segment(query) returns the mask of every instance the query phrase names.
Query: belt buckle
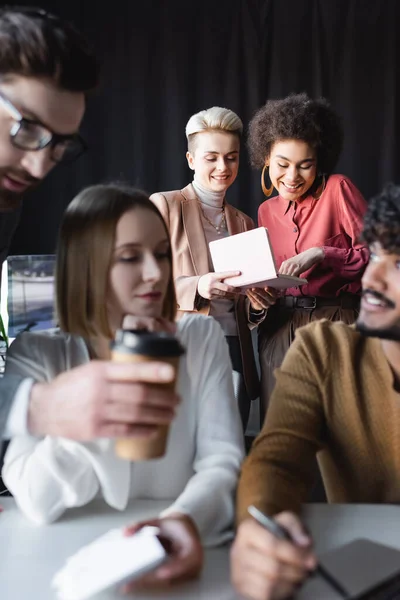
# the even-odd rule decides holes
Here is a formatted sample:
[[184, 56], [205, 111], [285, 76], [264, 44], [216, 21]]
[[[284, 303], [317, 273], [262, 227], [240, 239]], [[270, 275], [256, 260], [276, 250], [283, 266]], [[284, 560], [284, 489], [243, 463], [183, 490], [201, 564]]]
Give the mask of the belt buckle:
[[317, 298], [314, 296], [310, 297], [299, 298], [297, 302], [300, 307], [307, 310], [312, 310], [316, 308], [317, 304]]

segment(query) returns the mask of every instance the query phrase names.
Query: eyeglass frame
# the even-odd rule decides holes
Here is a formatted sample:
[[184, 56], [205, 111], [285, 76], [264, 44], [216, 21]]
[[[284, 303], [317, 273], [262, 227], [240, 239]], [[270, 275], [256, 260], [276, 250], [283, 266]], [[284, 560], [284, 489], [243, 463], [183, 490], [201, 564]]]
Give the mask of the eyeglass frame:
[[2, 12], [6, 13], [11, 10], [11, 11], [20, 13], [29, 16], [51, 20], [56, 21], [60, 21], [60, 19], [57, 15], [50, 13], [43, 9], [38, 7], [18, 6], [5, 6], [2, 8]]
[[[9, 133], [11, 142], [13, 146], [21, 150], [36, 152], [49, 146], [53, 149], [59, 142], [75, 138], [81, 143], [82, 151], [69, 160], [67, 159], [56, 160], [51, 154], [51, 159], [58, 164], [63, 164], [72, 163], [84, 154], [88, 150], [88, 146], [84, 139], [79, 133], [71, 134], [58, 134], [52, 131], [45, 125], [41, 122], [37, 120], [25, 118], [15, 106], [4, 94], [0, 89], [0, 101], [9, 112], [15, 121], [18, 127], [14, 132], [12, 127]], [[43, 145], [41, 145], [37, 148], [29, 148], [19, 145], [15, 142], [15, 138], [21, 128], [21, 123], [25, 123], [29, 125], [37, 125], [41, 127], [49, 133], [50, 139]]]

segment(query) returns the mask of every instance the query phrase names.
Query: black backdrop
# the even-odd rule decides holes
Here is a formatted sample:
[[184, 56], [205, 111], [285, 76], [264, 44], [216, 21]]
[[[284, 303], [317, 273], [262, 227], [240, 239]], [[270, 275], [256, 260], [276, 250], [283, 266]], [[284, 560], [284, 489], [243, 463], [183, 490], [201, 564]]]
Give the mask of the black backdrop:
[[[400, 182], [399, 140], [400, 30], [400, 0], [161, 0], [116, 0], [102, 3], [97, 0], [42, 0], [41, 6], [71, 20], [90, 37], [103, 63], [103, 85], [89, 104], [82, 131], [90, 144], [90, 152], [75, 165], [56, 169], [39, 189], [26, 198], [22, 218], [11, 249], [14, 254], [54, 252], [58, 225], [64, 208], [79, 189], [89, 184], [121, 178], [149, 191], [176, 189], [190, 181], [191, 173], [186, 164], [184, 127], [190, 114], [213, 105], [227, 106], [238, 112], [246, 124], [264, 100], [302, 91], [328, 97], [343, 119], [346, 134], [345, 147], [337, 171], [349, 175], [367, 198], [376, 193], [387, 180]], [[255, 218], [262, 198], [259, 185], [259, 174], [251, 171], [244, 148], [239, 178], [228, 194], [231, 202]]]

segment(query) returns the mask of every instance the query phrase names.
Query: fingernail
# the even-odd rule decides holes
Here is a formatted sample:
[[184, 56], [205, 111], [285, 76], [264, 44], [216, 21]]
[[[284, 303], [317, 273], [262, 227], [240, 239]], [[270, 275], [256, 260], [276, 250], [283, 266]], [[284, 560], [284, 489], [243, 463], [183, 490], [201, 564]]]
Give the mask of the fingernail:
[[310, 544], [310, 539], [307, 535], [300, 533], [296, 533], [298, 534], [293, 535], [293, 537], [296, 543], [297, 544], [301, 546], [305, 546], [309, 544]]
[[307, 559], [306, 564], [307, 568], [313, 571], [317, 568], [317, 562], [315, 557], [312, 556]]
[[156, 579], [161, 580], [168, 578], [169, 574], [169, 572], [167, 569], [159, 568], [155, 573], [155, 575]]
[[166, 381], [170, 381], [173, 378], [174, 374], [174, 369], [169, 365], [164, 365], [160, 367], [158, 372], [160, 379], [162, 379]]

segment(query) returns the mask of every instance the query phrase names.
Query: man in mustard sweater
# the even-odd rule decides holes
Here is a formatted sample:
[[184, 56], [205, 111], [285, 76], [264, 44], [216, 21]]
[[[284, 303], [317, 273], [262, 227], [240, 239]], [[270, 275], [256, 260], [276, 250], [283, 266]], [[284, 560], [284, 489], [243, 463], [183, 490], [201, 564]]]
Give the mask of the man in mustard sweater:
[[[298, 331], [281, 367], [276, 374], [276, 385], [264, 426], [244, 464], [238, 490], [238, 530], [231, 556], [232, 578], [237, 590], [246, 597], [255, 600], [276, 600], [290, 597], [298, 585], [316, 565], [311, 541], [296, 514], [307, 499], [313, 481], [315, 456], [317, 456], [329, 502], [378, 503], [400, 503], [400, 241], [400, 187], [389, 184], [380, 195], [371, 200], [364, 222], [364, 239], [369, 245], [371, 257], [363, 278], [363, 289], [360, 315], [355, 326], [325, 320], [314, 322]], [[275, 539], [248, 515], [247, 507], [252, 504], [275, 518], [290, 532], [296, 544]]]

